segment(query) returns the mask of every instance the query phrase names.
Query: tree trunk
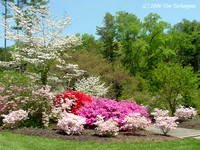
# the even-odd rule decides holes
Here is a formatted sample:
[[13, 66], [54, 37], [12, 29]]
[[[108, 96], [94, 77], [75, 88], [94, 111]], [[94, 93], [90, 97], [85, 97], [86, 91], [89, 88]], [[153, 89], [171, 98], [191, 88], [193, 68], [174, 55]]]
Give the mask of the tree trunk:
[[6, 40], [7, 32], [7, 0], [5, 0], [5, 24], [4, 22], [5, 26], [4, 37], [5, 35], [4, 40], [4, 47], [5, 45], [4, 54], [4, 60], [7, 61], [7, 38]]
[[[18, 35], [17, 42], [17, 48], [19, 48], [19, 20], [17, 20], [17, 37]], [[19, 0], [17, 0], [17, 7], [21, 6], [20, 5], [20, 4]]]

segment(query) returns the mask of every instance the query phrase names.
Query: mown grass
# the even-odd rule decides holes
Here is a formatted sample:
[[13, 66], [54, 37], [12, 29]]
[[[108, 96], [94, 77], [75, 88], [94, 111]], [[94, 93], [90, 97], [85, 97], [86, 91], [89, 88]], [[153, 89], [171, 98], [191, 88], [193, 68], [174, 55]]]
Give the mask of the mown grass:
[[162, 142], [144, 142], [122, 143], [105, 143], [83, 142], [79, 142], [67, 141], [38, 137], [34, 137], [22, 135], [19, 135], [6, 132], [1, 132], [0, 135], [0, 150], [94, 150], [126, 150], [133, 150], [131, 149], [138, 150], [189, 150], [198, 150], [200, 147], [200, 140], [198, 140], [191, 138], [183, 139], [178, 141]]

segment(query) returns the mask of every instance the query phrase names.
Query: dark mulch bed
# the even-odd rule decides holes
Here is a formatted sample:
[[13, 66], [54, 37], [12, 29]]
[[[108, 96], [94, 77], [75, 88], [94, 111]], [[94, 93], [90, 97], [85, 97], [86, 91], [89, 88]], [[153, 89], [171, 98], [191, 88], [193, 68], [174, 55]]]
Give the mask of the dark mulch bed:
[[[125, 134], [125, 132], [120, 132], [118, 136], [112, 137], [102, 137], [96, 136], [94, 130], [88, 129], [84, 130], [82, 135], [67, 135], [63, 132], [59, 130], [55, 125], [47, 129], [39, 128], [23, 128], [10, 130], [8, 129], [4, 129], [0, 127], [0, 132], [11, 132], [17, 134], [21, 134], [31, 136], [37, 136], [50, 138], [57, 139], [73, 141], [82, 142], [88, 141], [100, 143], [119, 142], [155, 142], [174, 141], [178, 140], [180, 139], [170, 136], [166, 136], [159, 134], [153, 133], [149, 131], [141, 131], [137, 134], [133, 135], [134, 134]], [[200, 129], [200, 120], [182, 120], [179, 125], [178, 127], [194, 129]]]
[[178, 127], [182, 128], [195, 129], [199, 129], [200, 131], [200, 120], [198, 119], [192, 119], [188, 120], [179, 120], [179, 124]]
[[0, 131], [1, 132], [11, 132], [17, 134], [21, 134], [31, 136], [37, 136], [50, 138], [57, 139], [73, 141], [78, 141], [76, 142], [84, 141], [82, 142], [88, 141], [100, 143], [119, 142], [156, 142], [171, 141], [175, 141], [180, 139], [170, 136], [165, 136], [158, 134], [153, 133], [149, 131], [140, 131], [140, 133], [136, 135], [126, 134], [124, 133], [126, 132], [120, 132], [120, 134], [114, 137], [101, 137], [94, 135], [94, 130], [88, 129], [86, 129], [84, 130], [82, 135], [67, 135], [61, 131], [57, 129], [51, 128], [46, 129], [36, 128], [23, 128], [10, 130], [1, 128]]

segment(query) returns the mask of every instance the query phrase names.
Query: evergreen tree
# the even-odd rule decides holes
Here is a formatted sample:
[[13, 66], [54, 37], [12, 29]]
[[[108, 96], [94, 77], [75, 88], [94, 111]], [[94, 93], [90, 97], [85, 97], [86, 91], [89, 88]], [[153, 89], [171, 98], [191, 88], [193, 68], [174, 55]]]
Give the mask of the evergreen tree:
[[103, 57], [108, 59], [110, 62], [114, 62], [116, 58], [117, 53], [116, 52], [118, 49], [118, 45], [116, 41], [114, 41], [115, 33], [114, 20], [114, 16], [108, 12], [107, 12], [105, 16], [103, 21], [104, 25], [104, 27], [97, 27], [97, 35], [100, 35], [100, 40], [101, 40], [103, 44], [102, 53]]

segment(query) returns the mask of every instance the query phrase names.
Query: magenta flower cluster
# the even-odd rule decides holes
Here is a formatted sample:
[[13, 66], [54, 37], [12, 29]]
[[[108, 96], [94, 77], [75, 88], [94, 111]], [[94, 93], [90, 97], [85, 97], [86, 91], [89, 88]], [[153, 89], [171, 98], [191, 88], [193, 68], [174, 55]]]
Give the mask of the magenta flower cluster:
[[129, 114], [138, 113], [142, 115], [140, 116], [148, 117], [149, 115], [144, 107], [137, 105], [137, 103], [129, 100], [125, 101], [125, 100], [118, 102], [115, 100], [108, 99], [104, 98], [100, 99], [100, 98], [93, 97], [91, 103], [85, 104], [85, 106], [79, 109], [77, 113], [81, 116], [85, 118], [86, 118], [86, 123], [89, 128], [91, 128], [95, 126], [95, 124], [94, 124], [98, 119], [98, 115], [100, 115], [105, 118], [104, 119], [105, 121], [110, 119], [111, 118], [116, 119], [114, 118], [118, 119], [118, 123], [117, 121], [119, 127], [124, 125], [125, 124], [123, 120], [126, 118], [124, 117], [131, 115]]

